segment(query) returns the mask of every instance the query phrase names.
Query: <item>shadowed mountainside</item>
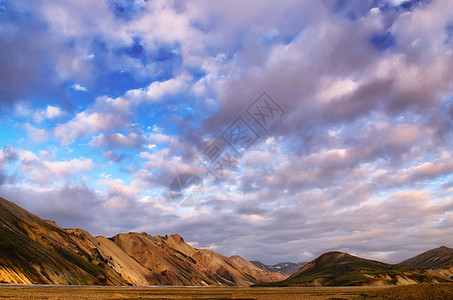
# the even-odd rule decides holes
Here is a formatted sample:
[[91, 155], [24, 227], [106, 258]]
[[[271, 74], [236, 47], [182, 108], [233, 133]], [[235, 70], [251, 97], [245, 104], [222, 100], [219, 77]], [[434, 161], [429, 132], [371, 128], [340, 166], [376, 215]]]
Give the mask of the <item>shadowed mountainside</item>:
[[403, 261], [399, 264], [425, 269], [429, 273], [436, 276], [440, 277], [446, 280], [453, 280], [453, 249], [443, 246], [438, 248], [430, 250], [409, 259]]
[[393, 265], [371, 260], [361, 258], [341, 252], [328, 252], [320, 256], [283, 281], [272, 283], [264, 283], [256, 285], [258, 286], [340, 286], [363, 285], [399, 285], [414, 284], [426, 282], [442, 282], [451, 281], [444, 277], [433, 274], [422, 269], [400, 264]]
[[0, 282], [9, 283], [37, 283], [95, 285], [210, 285], [245, 286], [262, 281], [276, 281], [285, 278], [282, 274], [269, 272], [258, 268], [241, 257], [228, 258], [212, 251], [192, 248], [178, 235], [152, 237], [145, 233], [137, 233], [119, 234], [110, 239], [103, 237], [94, 237], [84, 230], [76, 229], [62, 229], [51, 221], [45, 221], [7, 200], [0, 198]]
[[306, 265], [284, 280], [286, 276], [280, 272], [270, 271], [256, 262], [252, 263], [239, 256], [226, 257], [213, 251], [193, 248], [178, 235], [162, 236], [152, 236], [146, 233], [123, 233], [110, 238], [94, 237], [86, 231], [78, 229], [63, 229], [51, 221], [45, 221], [7, 200], [0, 198], [0, 282], [9, 283], [34, 283], [92, 285], [166, 285], [263, 286], [336, 286], [359, 285], [400, 285], [420, 283], [453, 282], [453, 248], [442, 247], [428, 251], [395, 265], [365, 259], [340, 252], [325, 253]]

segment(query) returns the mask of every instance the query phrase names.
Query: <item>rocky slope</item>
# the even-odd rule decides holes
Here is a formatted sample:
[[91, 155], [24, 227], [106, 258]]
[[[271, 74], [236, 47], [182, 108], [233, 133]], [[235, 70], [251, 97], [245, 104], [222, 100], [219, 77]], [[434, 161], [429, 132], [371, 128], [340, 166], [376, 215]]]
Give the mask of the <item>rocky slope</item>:
[[246, 260], [240, 257], [236, 257], [229, 258], [209, 250], [198, 250], [193, 248], [184, 242], [183, 238], [176, 234], [164, 237], [160, 236], [151, 236], [145, 233], [130, 233], [126, 234], [120, 234], [111, 238], [122, 250], [137, 261], [151, 272], [153, 277], [157, 284], [188, 285], [210, 285], [215, 284], [247, 286], [256, 282], [262, 281], [267, 282], [281, 280], [285, 277], [280, 274], [275, 274], [258, 268]]
[[12, 203], [0, 198], [0, 281], [11, 283], [44, 283], [67, 284], [125, 284], [119, 275], [113, 272], [104, 271], [104, 262], [96, 260], [97, 256], [77, 238], [70, 232], [64, 230], [53, 223], [43, 220]]
[[453, 280], [453, 249], [443, 246], [438, 248], [430, 250], [411, 258], [404, 261], [399, 264], [406, 265], [418, 268], [422, 268], [432, 275], [437, 276], [446, 280], [446, 281]]
[[251, 263], [240, 257], [228, 258], [208, 250], [198, 250], [191, 247], [178, 235], [152, 237], [145, 233], [136, 233], [120, 234], [112, 238], [94, 237], [87, 232], [79, 229], [62, 229], [53, 222], [43, 220], [7, 200], [0, 198], [0, 282], [11, 283], [38, 283], [100, 285], [154, 285], [158, 284], [175, 285], [236, 285], [245, 286], [262, 281], [271, 281], [280, 280], [285, 277], [254, 267]]
[[287, 275], [283, 273], [278, 271], [274, 271], [264, 270], [265, 271], [263, 274], [263, 270], [251, 262], [241, 257], [241, 256], [236, 255], [231, 257], [230, 258], [234, 265], [239, 267], [242, 271], [250, 275], [260, 282], [268, 282], [270, 278], [272, 282], [279, 281], [285, 279]]
[[453, 282], [453, 248], [442, 247], [428, 251], [395, 265], [364, 259], [340, 252], [327, 252], [301, 268], [287, 279], [283, 280], [286, 276], [279, 272], [273, 272], [252, 263], [239, 256], [226, 257], [210, 250], [194, 249], [178, 235], [163, 236], [152, 236], [146, 233], [135, 233], [119, 234], [111, 238], [95, 237], [81, 229], [62, 229], [51, 221], [45, 221], [7, 200], [0, 198], [0, 282], [11, 283], [36, 283], [102, 285], [208, 285], [247, 286], [253, 284], [265, 286], [323, 286], [346, 285], [383, 285], [394, 284], [399, 285], [426, 282]]
[[400, 264], [393, 265], [371, 260], [364, 259], [341, 252], [327, 252], [306, 265], [285, 280], [279, 282], [267, 284], [258, 284], [261, 286], [340, 286], [363, 285], [398, 285], [413, 284], [425, 282], [440, 282], [445, 280], [422, 269]]

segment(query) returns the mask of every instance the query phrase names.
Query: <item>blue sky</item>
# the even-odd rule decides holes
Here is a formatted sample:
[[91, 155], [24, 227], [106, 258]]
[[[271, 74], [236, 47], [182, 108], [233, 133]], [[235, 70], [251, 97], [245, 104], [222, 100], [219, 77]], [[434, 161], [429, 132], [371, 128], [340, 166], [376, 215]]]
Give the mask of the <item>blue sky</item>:
[[[453, 4], [445, 0], [419, 1], [384, 0], [264, 1], [150, 1], [136, 0], [42, 1], [2, 0], [0, 8], [0, 195], [47, 219], [55, 220], [62, 227], [80, 227], [96, 235], [110, 236], [120, 232], [145, 231], [153, 235], [178, 233], [195, 247], [212, 249], [226, 255], [237, 254], [267, 263], [310, 260], [325, 251], [338, 250], [391, 263], [441, 245], [450, 246], [453, 227], [453, 52], [451, 36]], [[204, 194], [198, 205], [183, 207], [172, 201], [169, 185], [177, 174], [192, 173], [203, 179]], [[221, 153], [211, 163], [205, 153], [215, 145]], [[218, 172], [216, 177], [207, 172], [202, 161]], [[245, 132], [249, 135], [234, 138], [234, 134]], [[225, 158], [234, 158], [227, 167]]]

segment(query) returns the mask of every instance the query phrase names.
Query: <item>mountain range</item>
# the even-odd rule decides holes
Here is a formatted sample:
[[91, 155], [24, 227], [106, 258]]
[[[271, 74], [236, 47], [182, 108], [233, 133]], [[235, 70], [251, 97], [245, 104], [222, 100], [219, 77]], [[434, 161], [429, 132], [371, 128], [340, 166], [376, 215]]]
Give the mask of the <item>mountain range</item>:
[[255, 286], [272, 286], [276, 287], [301, 286], [343, 286], [366, 285], [382, 286], [383, 285], [400, 285], [426, 283], [453, 282], [453, 249], [442, 246], [442, 247], [430, 250], [414, 257], [397, 264], [389, 264], [373, 260], [365, 259], [342, 252], [331, 252], [325, 253], [307, 264], [286, 279], [282, 281], [271, 283], [260, 283]]
[[289, 276], [296, 272], [297, 271], [302, 267], [308, 263], [306, 262], [293, 263], [291, 262], [284, 262], [273, 265], [267, 265], [259, 261], [249, 261], [259, 268], [267, 270], [271, 272], [279, 272], [285, 275]]
[[453, 282], [453, 249], [443, 246], [423, 253], [397, 264], [390, 264], [362, 258], [341, 252], [331, 252], [325, 253], [309, 263], [282, 263], [270, 266], [257, 261], [251, 262], [239, 256], [227, 257], [210, 250], [193, 248], [178, 234], [162, 236], [152, 236], [146, 233], [121, 233], [109, 238], [100, 236], [96, 237], [81, 229], [64, 229], [51, 221], [45, 220], [0, 197], [0, 283], [83, 285], [132, 285], [147, 286], [151, 285], [204, 286], [336, 286], [363, 285], [400, 285], [420, 283]]
[[283, 280], [286, 276], [280, 273], [270, 272], [260, 268], [239, 256], [227, 257], [209, 250], [194, 249], [177, 234], [166, 236], [152, 236], [146, 233], [133, 233], [119, 234], [110, 238], [100, 236], [96, 237], [81, 229], [63, 229], [51, 221], [45, 221], [7, 200], [0, 198], [0, 282], [27, 284], [35, 283], [52, 284], [108, 285], [187, 285], [248, 286], [255, 283]]

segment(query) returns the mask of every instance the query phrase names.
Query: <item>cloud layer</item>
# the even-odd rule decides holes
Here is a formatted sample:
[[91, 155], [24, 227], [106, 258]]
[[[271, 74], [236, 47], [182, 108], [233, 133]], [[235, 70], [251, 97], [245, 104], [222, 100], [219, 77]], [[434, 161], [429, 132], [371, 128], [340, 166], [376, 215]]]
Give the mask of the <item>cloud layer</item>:
[[[451, 243], [453, 216], [453, 85], [452, 4], [442, 0], [380, 1], [231, 1], [214, 4], [210, 1], [49, 1], [4, 1], [0, 3], [0, 66], [0, 116], [2, 138], [0, 154], [0, 195], [66, 227], [80, 227], [105, 236], [127, 231], [146, 231], [152, 234], [178, 233], [198, 247], [209, 247], [227, 255], [237, 254], [267, 263], [310, 260], [325, 251], [339, 250], [392, 263], [434, 247]], [[203, 200], [196, 207], [180, 207], [170, 200], [168, 187], [175, 175], [188, 172], [197, 174], [205, 180]], [[223, 153], [208, 173], [204, 166], [218, 149]], [[241, 141], [244, 152], [237, 158], [229, 144]], [[274, 100], [259, 102], [263, 91]], [[253, 133], [253, 143], [246, 137], [237, 135], [244, 132]], [[277, 104], [282, 111], [270, 109], [269, 103]], [[237, 127], [238, 119], [249, 127]], [[261, 127], [258, 120], [270, 121]]]

